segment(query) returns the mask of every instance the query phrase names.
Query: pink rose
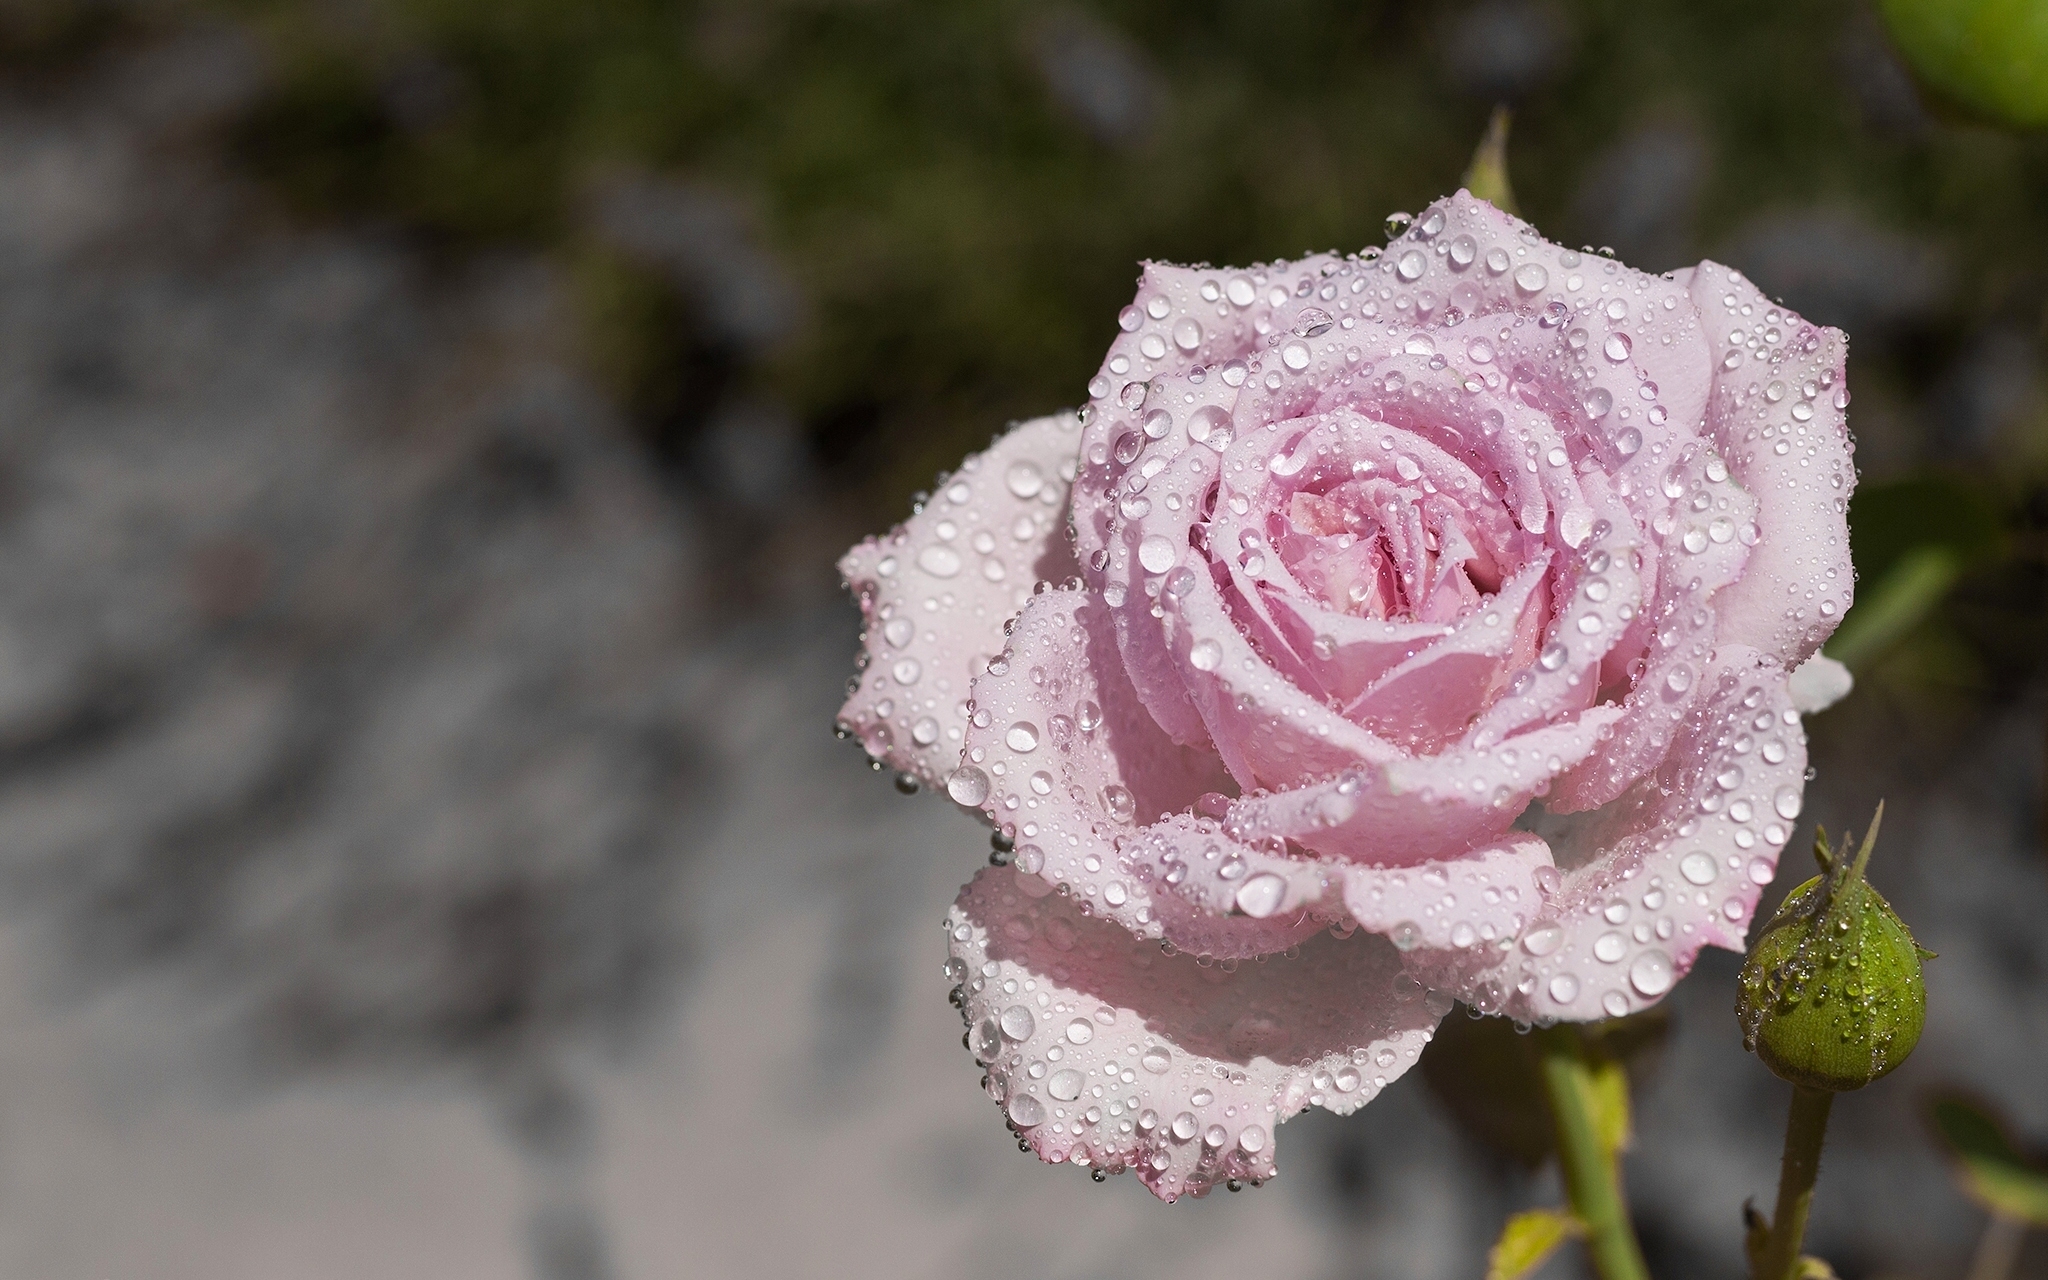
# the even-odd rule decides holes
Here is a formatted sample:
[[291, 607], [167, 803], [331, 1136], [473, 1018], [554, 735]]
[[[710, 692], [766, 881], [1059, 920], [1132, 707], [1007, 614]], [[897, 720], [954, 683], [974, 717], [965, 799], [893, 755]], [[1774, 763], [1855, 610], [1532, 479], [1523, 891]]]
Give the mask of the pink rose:
[[874, 756], [985, 812], [1015, 844], [1014, 867], [984, 870], [964, 890], [946, 925], [970, 1046], [1014, 1129], [1047, 1160], [1137, 1172], [1163, 1199], [1274, 1173], [1274, 1126], [1308, 1104], [1353, 1111], [1411, 1065], [1453, 998], [1525, 1021], [1595, 1020], [1655, 1004], [1709, 944], [1737, 950], [1801, 807], [1806, 751], [1787, 672], [1816, 652], [1851, 602], [1843, 334], [1807, 323], [1716, 263], [1657, 277], [1547, 243], [1526, 225], [1463, 193], [1432, 207], [1385, 251], [1232, 270], [1148, 264], [1083, 411], [1023, 423], [960, 469], [906, 525], [849, 553], [841, 568], [867, 613], [867, 667], [841, 717]]

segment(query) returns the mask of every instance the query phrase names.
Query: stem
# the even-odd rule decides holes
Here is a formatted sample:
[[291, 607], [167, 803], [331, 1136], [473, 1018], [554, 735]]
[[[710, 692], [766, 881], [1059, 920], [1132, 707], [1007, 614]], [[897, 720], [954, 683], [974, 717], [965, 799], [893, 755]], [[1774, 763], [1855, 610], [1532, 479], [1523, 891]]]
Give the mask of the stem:
[[2028, 1226], [2021, 1220], [1993, 1212], [1978, 1246], [1968, 1276], [1968, 1280], [2007, 1280], [2018, 1258]]
[[1587, 1246], [1600, 1280], [1648, 1280], [1648, 1274], [1625, 1207], [1617, 1177], [1616, 1160], [1602, 1147], [1592, 1114], [1591, 1076], [1577, 1028], [1562, 1024], [1536, 1032], [1541, 1071], [1556, 1130], [1556, 1145], [1570, 1206], [1587, 1228]]
[[1802, 1246], [1829, 1113], [1834, 1093], [1797, 1085], [1788, 1117], [1776, 1208], [1754, 1280], [1795, 1280], [1802, 1252]]

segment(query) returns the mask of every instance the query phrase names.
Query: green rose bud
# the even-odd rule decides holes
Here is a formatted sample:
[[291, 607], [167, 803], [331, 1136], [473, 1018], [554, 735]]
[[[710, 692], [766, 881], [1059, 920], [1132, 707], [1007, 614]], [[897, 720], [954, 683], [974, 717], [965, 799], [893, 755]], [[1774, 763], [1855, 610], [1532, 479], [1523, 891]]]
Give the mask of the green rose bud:
[[1741, 971], [1737, 1006], [1746, 1045], [1778, 1076], [1798, 1086], [1837, 1092], [1857, 1089], [1890, 1072], [1912, 1052], [1923, 1027], [1926, 998], [1921, 962], [1933, 954], [1920, 948], [1893, 909], [1863, 878], [1882, 816], [1882, 804], [1854, 860], [1844, 857], [1850, 841], [1831, 857], [1824, 830], [1816, 835], [1815, 854], [1823, 873], [1796, 889], [1764, 928]]

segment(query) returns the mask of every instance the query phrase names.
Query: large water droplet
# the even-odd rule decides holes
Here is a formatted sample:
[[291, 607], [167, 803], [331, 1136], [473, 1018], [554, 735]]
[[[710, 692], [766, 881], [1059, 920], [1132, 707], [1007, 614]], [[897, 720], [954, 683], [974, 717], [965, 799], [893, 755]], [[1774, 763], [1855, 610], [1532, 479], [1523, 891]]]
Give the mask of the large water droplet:
[[986, 801], [990, 790], [989, 776], [977, 766], [963, 764], [949, 775], [946, 783], [948, 795], [957, 803], [972, 807], [978, 807]]
[[1563, 929], [1555, 923], [1544, 923], [1531, 928], [1522, 937], [1521, 945], [1529, 954], [1540, 957], [1554, 952], [1563, 940]]
[[1092, 1040], [1094, 1033], [1094, 1026], [1087, 1018], [1075, 1018], [1069, 1022], [1065, 1029], [1064, 1034], [1067, 1041], [1075, 1045], [1085, 1044]]
[[1071, 1101], [1079, 1098], [1083, 1085], [1083, 1074], [1074, 1068], [1063, 1068], [1053, 1073], [1047, 1083], [1047, 1092], [1054, 1100]]
[[1657, 997], [1670, 989], [1674, 979], [1673, 967], [1669, 957], [1662, 951], [1653, 949], [1642, 952], [1630, 966], [1629, 975], [1630, 983], [1638, 992], [1647, 997]]
[[1774, 808], [1779, 816], [1789, 820], [1797, 817], [1801, 811], [1803, 799], [1800, 788], [1787, 786], [1779, 789], [1774, 798]]
[[1012, 1096], [1008, 1103], [1007, 1112], [1012, 1123], [1020, 1128], [1030, 1128], [1042, 1123], [1046, 1117], [1045, 1107], [1035, 1096], [1021, 1092]]
[[917, 565], [927, 573], [937, 578], [951, 578], [959, 572], [962, 566], [962, 559], [959, 553], [950, 547], [940, 544], [934, 544], [922, 549], [917, 558]]
[[1310, 351], [1305, 342], [1293, 341], [1286, 344], [1281, 350], [1282, 363], [1290, 370], [1299, 372], [1307, 367], [1310, 361]]
[[1019, 498], [1031, 498], [1042, 490], [1044, 483], [1043, 473], [1035, 463], [1028, 460], [1020, 460], [1010, 465], [1005, 474], [1005, 486], [1011, 494]]
[[1569, 1003], [1577, 997], [1580, 989], [1579, 981], [1574, 974], [1562, 973], [1553, 977], [1549, 984], [1549, 993], [1553, 1001], [1560, 1004]]
[[1203, 639], [1194, 643], [1190, 650], [1189, 659], [1190, 665], [1201, 671], [1213, 671], [1220, 665], [1222, 658], [1222, 648], [1214, 639]]
[[1286, 884], [1283, 878], [1271, 872], [1263, 872], [1253, 876], [1240, 886], [1235, 897], [1236, 905], [1245, 915], [1262, 919], [1272, 915], [1279, 907], [1285, 895]]
[[1141, 1066], [1147, 1071], [1154, 1074], [1163, 1074], [1170, 1068], [1172, 1057], [1170, 1051], [1161, 1046], [1154, 1045], [1145, 1050], [1140, 1060]]
[[1546, 286], [1548, 278], [1546, 269], [1538, 263], [1526, 263], [1515, 271], [1513, 278], [1517, 289], [1526, 294], [1535, 294]]
[[1013, 1040], [1021, 1042], [1030, 1038], [1035, 1029], [1035, 1018], [1029, 1009], [1022, 1005], [1011, 1005], [1003, 1010], [999, 1019], [1000, 1028], [1003, 1034]]
[[1698, 886], [1707, 885], [1715, 879], [1718, 870], [1714, 857], [1702, 850], [1696, 850], [1684, 856], [1680, 863], [1680, 873], [1688, 882]]
[[1163, 573], [1172, 567], [1178, 558], [1173, 542], [1161, 535], [1153, 534], [1143, 539], [1139, 548], [1138, 556], [1141, 566], [1149, 573]]
[[1020, 721], [1013, 724], [1006, 733], [1005, 742], [1011, 749], [1020, 753], [1028, 753], [1035, 750], [1039, 743], [1039, 732], [1035, 725], [1027, 721]]

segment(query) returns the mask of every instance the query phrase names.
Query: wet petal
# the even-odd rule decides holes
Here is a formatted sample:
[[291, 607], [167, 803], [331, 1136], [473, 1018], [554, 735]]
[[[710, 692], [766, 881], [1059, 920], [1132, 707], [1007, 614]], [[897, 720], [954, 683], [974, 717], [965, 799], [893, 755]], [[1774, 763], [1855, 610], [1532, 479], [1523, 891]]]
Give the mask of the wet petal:
[[1846, 426], [1846, 336], [1836, 329], [1813, 325], [1766, 298], [1736, 271], [1707, 261], [1690, 276], [1691, 291], [1716, 343], [1716, 373], [1707, 421], [1734, 477], [1758, 500], [1755, 527], [1742, 533], [1753, 544], [1743, 576], [1717, 596], [1721, 642], [1751, 645], [1791, 668], [1816, 651], [1837, 626], [1854, 599], [1846, 509], [1856, 481]]
[[1702, 945], [1741, 951], [1756, 903], [1800, 812], [1806, 762], [1805, 739], [1781, 666], [1748, 647], [1732, 646], [1715, 653], [1704, 696], [1688, 716], [1662, 766], [1609, 806], [1583, 815], [1541, 817], [1534, 823], [1565, 875], [1513, 950], [1489, 967], [1459, 953], [1409, 954], [1410, 971], [1481, 1006], [1531, 1020], [1591, 1020], [1625, 1014], [1656, 1002], [1690, 969]]
[[873, 756], [929, 785], [939, 785], [959, 761], [966, 725], [965, 705], [972, 677], [1002, 645], [1002, 626], [1029, 598], [1034, 581], [1069, 579], [1076, 571], [1062, 526], [1067, 490], [1080, 440], [1076, 416], [1064, 413], [1021, 423], [985, 452], [970, 458], [936, 491], [922, 511], [884, 537], [870, 538], [846, 554], [838, 568], [864, 610], [864, 672], [840, 713], [838, 722], [853, 732]]
[[1235, 1177], [1256, 1182], [1274, 1176], [1279, 1124], [1311, 1104], [1347, 1114], [1370, 1100], [1414, 1063], [1438, 1020], [1418, 984], [1402, 976], [1399, 953], [1384, 939], [1364, 933], [1343, 940], [1321, 932], [1290, 955], [1236, 964], [1200, 962], [1187, 954], [1169, 955], [1111, 923], [1082, 916], [1067, 898], [1026, 888], [1012, 869], [989, 869], [967, 885], [948, 918], [949, 970], [961, 984], [969, 1048], [988, 1071], [988, 1088], [1012, 1129], [1046, 1161], [1136, 1173], [1157, 1196], [1169, 1201]]

